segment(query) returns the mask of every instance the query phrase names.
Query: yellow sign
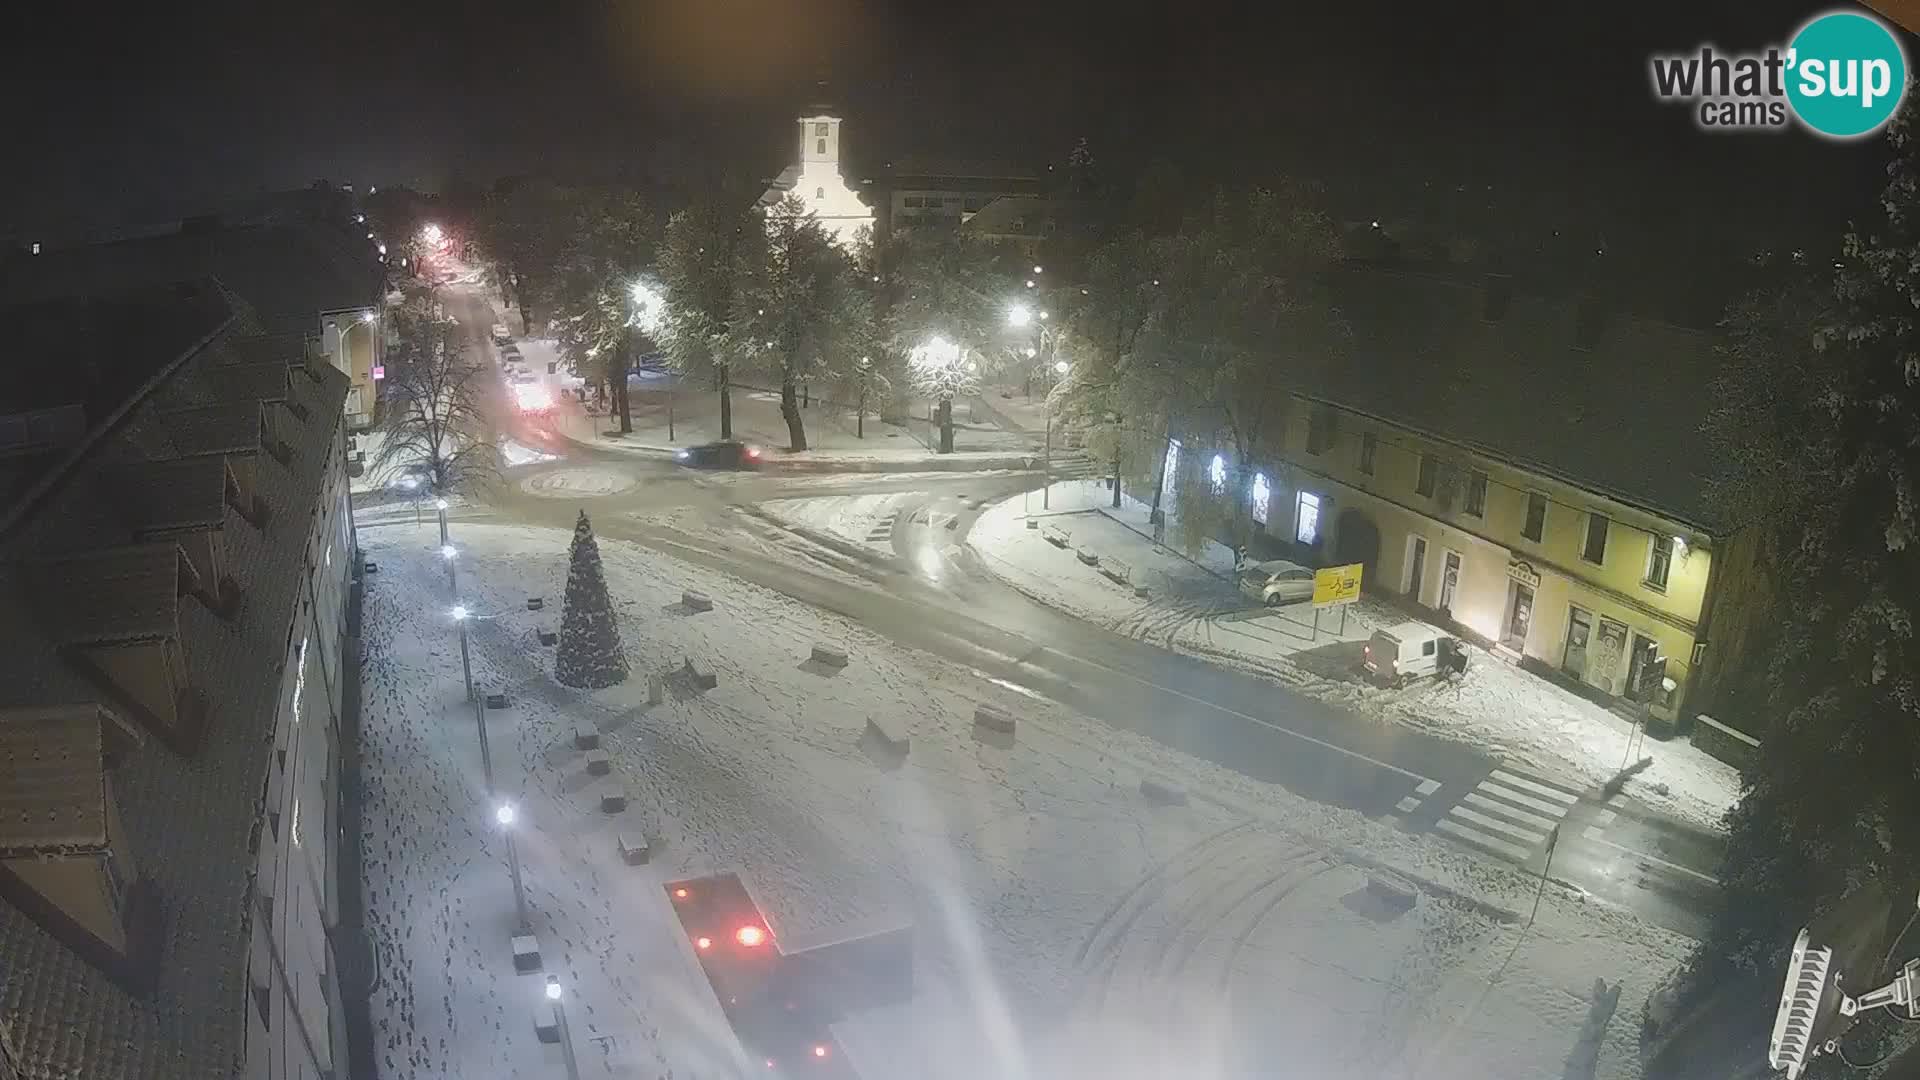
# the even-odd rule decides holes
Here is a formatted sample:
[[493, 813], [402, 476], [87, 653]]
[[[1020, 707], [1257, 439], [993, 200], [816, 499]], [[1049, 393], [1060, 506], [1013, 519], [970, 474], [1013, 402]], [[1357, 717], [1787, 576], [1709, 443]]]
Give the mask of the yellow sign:
[[1320, 569], [1315, 572], [1313, 598], [1313, 606], [1318, 609], [1338, 606], [1350, 603], [1357, 599], [1360, 593], [1363, 565], [1358, 563]]

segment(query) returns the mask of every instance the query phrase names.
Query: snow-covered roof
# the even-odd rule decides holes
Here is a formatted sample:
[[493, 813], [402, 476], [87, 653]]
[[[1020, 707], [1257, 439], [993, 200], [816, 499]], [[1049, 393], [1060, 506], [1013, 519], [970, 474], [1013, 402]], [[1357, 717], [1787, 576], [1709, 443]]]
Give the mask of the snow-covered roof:
[[93, 550], [32, 562], [27, 588], [53, 641], [64, 646], [170, 638], [177, 632], [181, 575], [185, 559], [176, 543], [164, 542]]
[[225, 519], [225, 497], [229, 471], [222, 457], [212, 456], [141, 462], [102, 472], [101, 497], [112, 499], [130, 528], [140, 535], [156, 530], [223, 527]]
[[[175, 612], [189, 686], [203, 693], [209, 706], [204, 734], [192, 756], [182, 756], [156, 738], [126, 751], [110, 773], [131, 866], [156, 889], [166, 915], [155, 986], [137, 997], [21, 910], [0, 901], [0, 1039], [20, 1076], [34, 1080], [205, 1080], [236, 1075], [243, 1060], [247, 1002], [246, 970], [254, 860], [251, 837], [259, 818], [288, 633], [298, 600], [306, 543], [347, 391], [345, 375], [319, 364], [292, 379], [288, 392], [303, 409], [278, 427], [295, 452], [285, 464], [263, 458], [253, 472], [253, 488], [275, 512], [263, 530], [225, 509], [225, 569], [246, 591], [246, 604], [227, 623], [197, 602], [179, 603]], [[32, 510], [0, 536], [0, 710], [98, 702], [100, 691], [69, 662], [28, 597], [49, 556], [127, 546], [136, 538], [122, 507], [102, 495], [121, 468], [177, 457], [177, 411], [212, 404], [220, 395], [215, 368], [268, 347], [245, 338], [260, 327], [249, 315], [196, 352], [130, 408], [104, 439], [59, 476]], [[141, 561], [144, 602], [122, 597], [150, 623], [159, 616], [159, 559]], [[87, 602], [103, 620], [113, 617], [114, 598], [102, 591]], [[256, 445], [259, 404], [248, 404], [235, 414], [240, 421], [252, 414]], [[90, 826], [68, 830], [76, 842], [95, 835]]]
[[110, 709], [95, 703], [37, 708], [0, 708], [0, 855], [99, 850], [108, 842], [108, 814], [104, 773], [109, 747], [132, 745], [139, 741], [138, 731]]

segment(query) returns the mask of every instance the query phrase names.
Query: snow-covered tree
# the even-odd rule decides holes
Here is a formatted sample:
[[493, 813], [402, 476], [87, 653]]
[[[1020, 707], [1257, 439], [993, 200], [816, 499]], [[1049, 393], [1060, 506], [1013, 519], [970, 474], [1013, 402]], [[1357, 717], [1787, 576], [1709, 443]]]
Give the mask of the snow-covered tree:
[[398, 348], [388, 357], [380, 429], [383, 439], [372, 463], [376, 475], [416, 466], [424, 470], [428, 490], [441, 494], [462, 491], [497, 471], [497, 449], [487, 436], [488, 422], [479, 401], [484, 373], [451, 338], [455, 324], [428, 299], [419, 295], [389, 310], [385, 317], [391, 321]]
[[743, 200], [721, 193], [707, 196], [673, 215], [666, 225], [657, 267], [666, 302], [657, 333], [668, 361], [677, 372], [710, 379], [719, 395], [721, 439], [732, 439], [731, 381], [734, 357], [729, 347], [728, 329], [733, 319], [739, 264], [747, 251], [756, 249], [747, 230], [759, 227]]
[[[1726, 458], [1735, 475], [1720, 489], [1728, 510], [1746, 515], [1754, 529], [1772, 530], [1779, 636], [1757, 692], [1759, 756], [1746, 771], [1743, 798], [1729, 819], [1730, 843], [1715, 922], [1693, 962], [1689, 984], [1697, 1000], [1742, 977], [1771, 995], [1796, 929], [1868, 880], [1909, 904], [1920, 880], [1920, 653], [1913, 634], [1920, 598], [1920, 290], [1920, 198], [1915, 144], [1906, 122], [1897, 117], [1888, 139], [1894, 154], [1882, 200], [1883, 219], [1870, 232], [1849, 232], [1837, 257], [1804, 260], [1817, 291], [1795, 282], [1766, 302], [1738, 304], [1728, 315], [1728, 381], [1718, 397], [1753, 410]], [[1887, 971], [1848, 970], [1850, 986], [1878, 985]], [[1757, 1030], [1774, 1006], [1770, 995], [1753, 1001]], [[1733, 431], [1739, 418], [1722, 417], [1712, 428]]]
[[629, 671], [607, 585], [601, 558], [588, 516], [581, 510], [573, 534], [556, 663], [556, 679], [564, 685], [594, 690], [624, 682]]
[[892, 265], [886, 285], [887, 333], [894, 355], [904, 357], [911, 385], [919, 393], [935, 399], [941, 452], [953, 451], [952, 399], [977, 393], [980, 379], [1014, 358], [1013, 347], [1028, 338], [1011, 332], [1009, 317], [1020, 297], [1015, 295], [1017, 280], [1003, 265], [1008, 251], [957, 229], [904, 235], [893, 240], [887, 255]]

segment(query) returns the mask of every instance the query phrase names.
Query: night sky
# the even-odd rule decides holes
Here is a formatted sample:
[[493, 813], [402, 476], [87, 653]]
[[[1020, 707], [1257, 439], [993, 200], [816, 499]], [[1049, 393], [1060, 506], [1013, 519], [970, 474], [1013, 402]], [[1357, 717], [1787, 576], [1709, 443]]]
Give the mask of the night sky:
[[1655, 106], [1647, 89], [1647, 50], [1774, 43], [1824, 5], [1758, 0], [1673, 4], [1432, 4], [1355, 0], [1327, 3], [1026, 2], [860, 3], [853, 0], [641, 0], [624, 3], [349, 3], [326, 6], [155, 5], [116, 13], [82, 4], [32, 5], [10, 42], [8, 224], [27, 230], [76, 221], [161, 215], [263, 188], [303, 186], [313, 180], [437, 187], [455, 174], [484, 182], [509, 171], [667, 179], [729, 170], [771, 176], [791, 153], [791, 120], [823, 74], [847, 120], [848, 152], [863, 171], [901, 154], [1059, 162], [1083, 134], [1108, 172], [1163, 155], [1198, 175], [1251, 179], [1281, 171], [1325, 180], [1352, 215], [1490, 187], [1515, 214], [1643, 224], [1650, 233], [1703, 221], [1736, 235], [1803, 228], [1827, 235], [1871, 198], [1882, 153], [1878, 144], [1836, 146], [1802, 134], [1712, 136], [1696, 131], [1681, 108]]

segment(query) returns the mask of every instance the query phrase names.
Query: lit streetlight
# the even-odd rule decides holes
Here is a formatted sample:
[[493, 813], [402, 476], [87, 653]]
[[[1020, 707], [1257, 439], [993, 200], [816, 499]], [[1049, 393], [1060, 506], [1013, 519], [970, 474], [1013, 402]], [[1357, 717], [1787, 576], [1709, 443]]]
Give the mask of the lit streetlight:
[[1031, 325], [1033, 318], [1032, 309], [1023, 303], [1015, 303], [1010, 308], [1008, 314], [1008, 322], [1011, 327], [1020, 328]]
[[563, 1001], [563, 990], [556, 976], [549, 976], [545, 989], [546, 998], [553, 1003], [558, 1030], [558, 1034], [569, 1080], [579, 1080], [579, 1072], [569, 1032]]
[[518, 921], [517, 934], [524, 935], [531, 932], [521, 872], [514, 841], [512, 828], [517, 816], [515, 808], [510, 802], [502, 802], [497, 807], [495, 813], [496, 822], [501, 826], [505, 842], [514, 894]]

